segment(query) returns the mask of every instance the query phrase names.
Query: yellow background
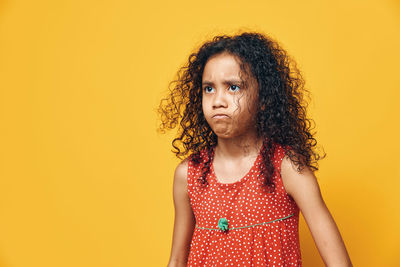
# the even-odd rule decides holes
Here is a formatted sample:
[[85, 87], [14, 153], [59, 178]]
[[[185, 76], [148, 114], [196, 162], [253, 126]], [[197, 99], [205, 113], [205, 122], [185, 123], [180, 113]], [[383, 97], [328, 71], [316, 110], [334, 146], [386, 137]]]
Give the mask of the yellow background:
[[[179, 161], [171, 152], [174, 131], [166, 135], [156, 134], [158, 122], [155, 110], [179, 67], [186, 62], [188, 55], [205, 40], [219, 33], [233, 33], [239, 29], [260, 30], [276, 38], [296, 61], [312, 94], [310, 114], [316, 123], [317, 139], [328, 155], [319, 164], [318, 178], [323, 196], [342, 234], [354, 266], [400, 266], [400, 216], [399, 119], [400, 1], [208, 1], [46, 1], [6, 1], [0, 3], [0, 267], [89, 267], [166, 266], [169, 258], [174, 218], [172, 187], [174, 169]], [[300, 237], [304, 266], [324, 266], [304, 219], [300, 215]]]

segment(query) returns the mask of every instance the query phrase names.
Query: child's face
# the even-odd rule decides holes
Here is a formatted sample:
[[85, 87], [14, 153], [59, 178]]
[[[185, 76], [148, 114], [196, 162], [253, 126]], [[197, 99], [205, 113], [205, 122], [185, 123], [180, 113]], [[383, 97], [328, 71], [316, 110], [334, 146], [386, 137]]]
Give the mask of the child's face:
[[[257, 89], [257, 84], [254, 78], [250, 75], [248, 82], [248, 87], [244, 88], [241, 83], [242, 81], [239, 76], [240, 71], [240, 67], [234, 56], [224, 53], [211, 57], [207, 62], [204, 69], [202, 79], [202, 109], [206, 120], [216, 135], [222, 138], [230, 138], [246, 134], [251, 131], [255, 131], [255, 120], [256, 106], [258, 94]], [[225, 114], [225, 116], [215, 117], [216, 114]]]

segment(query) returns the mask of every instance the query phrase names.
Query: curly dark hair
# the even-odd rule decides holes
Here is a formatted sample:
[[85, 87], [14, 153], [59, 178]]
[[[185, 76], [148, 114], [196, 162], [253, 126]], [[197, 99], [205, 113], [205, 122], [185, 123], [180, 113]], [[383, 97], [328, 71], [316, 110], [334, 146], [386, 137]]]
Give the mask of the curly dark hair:
[[[202, 176], [198, 179], [203, 184], [207, 184], [206, 176], [210, 169], [212, 148], [217, 144], [217, 137], [205, 119], [202, 109], [202, 77], [204, 68], [208, 59], [212, 56], [223, 53], [228, 53], [239, 59], [241, 72], [255, 77], [258, 83], [258, 109], [256, 119], [257, 133], [259, 137], [263, 137], [263, 167], [260, 176], [265, 177], [264, 184], [273, 187], [272, 178], [274, 171], [273, 156], [278, 142], [284, 148], [285, 152], [296, 165], [299, 172], [307, 165], [312, 171], [318, 170], [317, 160], [321, 159], [320, 155], [313, 150], [317, 142], [310, 131], [313, 120], [308, 118], [306, 109], [308, 104], [303, 98], [305, 92], [310, 100], [310, 92], [304, 88], [304, 80], [294, 61], [278, 43], [266, 34], [248, 31], [229, 36], [224, 34], [217, 36], [206, 42], [195, 52], [189, 55], [188, 61], [177, 73], [177, 79], [170, 82], [169, 86], [170, 93], [167, 98], [162, 99], [157, 111], [161, 118], [161, 124], [157, 130], [164, 134], [166, 129], [172, 129], [176, 127], [180, 119], [180, 125], [177, 138], [172, 141], [172, 145], [176, 150], [171, 150], [179, 158], [191, 152], [193, 161], [197, 164], [201, 161], [201, 150], [206, 149], [209, 161], [204, 164]], [[183, 143], [183, 152], [178, 148], [177, 142]], [[170, 88], [174, 84], [172, 91]]]

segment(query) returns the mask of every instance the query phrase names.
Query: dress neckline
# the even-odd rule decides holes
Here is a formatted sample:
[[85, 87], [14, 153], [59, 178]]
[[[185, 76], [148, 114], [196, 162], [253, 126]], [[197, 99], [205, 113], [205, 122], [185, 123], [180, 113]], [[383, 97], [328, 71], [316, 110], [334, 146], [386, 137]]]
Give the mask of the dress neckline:
[[251, 167], [245, 175], [238, 180], [234, 182], [230, 183], [224, 183], [219, 181], [215, 173], [214, 168], [214, 158], [215, 150], [216, 146], [213, 146], [211, 152], [211, 161], [210, 168], [211, 176], [214, 181], [214, 183], [221, 187], [229, 188], [231, 187], [235, 187], [247, 181], [248, 179], [255, 170], [259, 162], [262, 157], [262, 153], [263, 147], [262, 145], [261, 147], [256, 158], [253, 163]]

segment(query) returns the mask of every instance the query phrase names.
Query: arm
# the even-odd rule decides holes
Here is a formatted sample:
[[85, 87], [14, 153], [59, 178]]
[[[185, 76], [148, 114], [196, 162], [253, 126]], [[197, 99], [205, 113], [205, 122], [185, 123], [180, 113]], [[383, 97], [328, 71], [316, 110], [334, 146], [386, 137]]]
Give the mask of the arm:
[[175, 211], [175, 217], [171, 252], [168, 267], [186, 266], [188, 257], [190, 244], [195, 224], [195, 218], [190, 205], [187, 187], [187, 180], [188, 160], [186, 159], [176, 167], [174, 176], [173, 191], [173, 195]]
[[281, 174], [283, 183], [287, 193], [293, 198], [300, 209], [303, 215], [322, 258], [326, 266], [347, 266], [353, 267], [341, 236], [333, 218], [322, 198], [319, 186], [315, 176], [311, 169], [306, 167], [299, 173], [293, 163], [286, 155], [281, 164]]

